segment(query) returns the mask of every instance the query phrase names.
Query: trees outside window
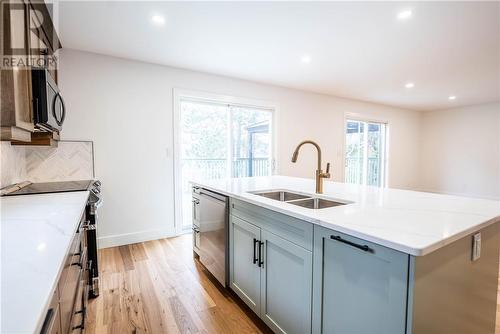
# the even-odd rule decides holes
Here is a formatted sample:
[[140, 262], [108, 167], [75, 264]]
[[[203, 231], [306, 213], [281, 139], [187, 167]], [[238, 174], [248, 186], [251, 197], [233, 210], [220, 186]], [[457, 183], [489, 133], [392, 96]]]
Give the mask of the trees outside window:
[[386, 135], [387, 125], [384, 123], [371, 122], [356, 120], [347, 120], [346, 126], [345, 149], [345, 183], [352, 183], [375, 186], [385, 186], [386, 162]]

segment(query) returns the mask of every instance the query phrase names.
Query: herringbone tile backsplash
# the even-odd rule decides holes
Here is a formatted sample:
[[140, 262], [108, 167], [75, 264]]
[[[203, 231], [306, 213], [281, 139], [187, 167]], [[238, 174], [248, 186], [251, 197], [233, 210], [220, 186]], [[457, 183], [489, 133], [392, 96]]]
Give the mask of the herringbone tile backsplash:
[[60, 141], [57, 148], [45, 147], [26, 147], [26, 170], [29, 181], [36, 182], [66, 181], [73, 180], [82, 180], [94, 178], [93, 165], [93, 151], [92, 142], [66, 142]]
[[47, 147], [33, 147], [12, 146], [8, 143], [2, 143], [1, 148], [1, 181], [0, 188], [15, 183], [27, 180], [33, 182], [44, 182], [77, 180], [94, 179], [93, 151], [93, 142], [67, 141], [60, 141], [57, 148]]

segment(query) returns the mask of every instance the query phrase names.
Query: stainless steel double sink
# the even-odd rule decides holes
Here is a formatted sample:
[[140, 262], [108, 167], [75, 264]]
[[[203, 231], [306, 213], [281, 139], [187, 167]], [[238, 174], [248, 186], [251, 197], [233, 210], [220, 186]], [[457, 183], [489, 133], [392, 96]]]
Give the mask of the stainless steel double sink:
[[253, 194], [275, 200], [311, 209], [320, 209], [350, 204], [350, 202], [339, 201], [316, 197], [311, 196], [286, 190], [268, 190], [270, 191], [250, 192]]

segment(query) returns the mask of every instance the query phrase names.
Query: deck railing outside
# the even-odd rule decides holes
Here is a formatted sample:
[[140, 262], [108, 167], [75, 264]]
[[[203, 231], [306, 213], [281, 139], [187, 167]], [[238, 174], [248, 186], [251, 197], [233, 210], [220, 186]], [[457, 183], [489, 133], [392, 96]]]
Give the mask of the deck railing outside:
[[[362, 161], [359, 161], [358, 158], [346, 158], [346, 166], [345, 171], [346, 175], [345, 180], [346, 183], [361, 183], [360, 181], [362, 178], [361, 170], [362, 166]], [[368, 164], [367, 185], [380, 186], [380, 162], [379, 158], [368, 158]]]
[[[227, 170], [228, 167], [226, 159], [182, 159], [182, 171], [187, 175], [196, 176], [196, 178], [209, 179], [223, 178], [230, 174]], [[233, 177], [262, 176], [269, 175], [269, 158], [255, 158], [251, 159], [247, 158], [237, 158], [232, 163]]]
[[[182, 228], [187, 231], [192, 228], [192, 203], [191, 190], [189, 180], [198, 179], [214, 179], [226, 177], [231, 174], [227, 171], [228, 166], [226, 159], [181, 159], [182, 177], [182, 186], [183, 224]], [[270, 175], [270, 167], [268, 158], [238, 158], [232, 162], [233, 177], [260, 176]]]

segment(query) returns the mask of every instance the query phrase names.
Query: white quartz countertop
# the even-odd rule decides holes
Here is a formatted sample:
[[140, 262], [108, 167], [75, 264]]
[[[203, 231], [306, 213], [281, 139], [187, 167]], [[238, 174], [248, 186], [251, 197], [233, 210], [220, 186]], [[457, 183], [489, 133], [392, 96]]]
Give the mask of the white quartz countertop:
[[4, 197], [0, 197], [1, 223], [1, 318], [0, 333], [33, 333], [40, 330], [42, 324], [59, 275], [62, 269], [71, 241], [84, 210], [89, 195], [88, 191], [33, 195], [23, 195]]
[[[314, 195], [315, 185], [314, 180], [282, 176], [241, 178], [202, 181], [193, 181], [192, 183], [225, 195], [329, 228], [406, 253], [417, 256], [425, 255], [467, 235], [496, 222], [500, 222], [500, 201], [471, 198], [395, 189], [371, 187], [324, 181], [324, 195]], [[348, 201], [354, 203], [335, 207], [314, 210], [262, 197], [248, 192], [271, 190], [275, 189], [288, 190], [320, 197]]]

